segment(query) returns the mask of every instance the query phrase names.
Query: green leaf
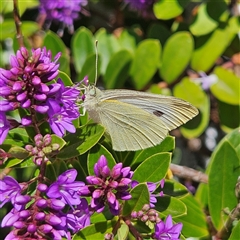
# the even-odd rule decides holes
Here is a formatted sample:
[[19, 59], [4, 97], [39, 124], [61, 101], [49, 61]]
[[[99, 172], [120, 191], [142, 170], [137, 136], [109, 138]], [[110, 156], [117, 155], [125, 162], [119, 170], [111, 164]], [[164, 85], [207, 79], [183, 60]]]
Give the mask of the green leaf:
[[101, 28], [102, 29], [99, 29], [95, 35], [96, 40], [98, 40], [98, 51], [101, 58], [101, 66], [100, 71], [102, 75], [104, 75], [108, 64], [112, 54], [120, 50], [120, 46], [118, 41], [114, 35], [110, 34], [107, 33], [105, 29]]
[[154, 15], [155, 13], [156, 18], [161, 19], [165, 19], [163, 20], [170, 19], [176, 17], [182, 13], [185, 7], [189, 2], [189, 0], [176, 0], [172, 1], [166, 0], [160, 0], [156, 2], [153, 7]]
[[104, 127], [100, 125], [94, 124], [87, 124], [78, 129], [77, 129], [75, 134], [68, 134], [64, 139], [67, 144], [66, 145], [59, 153], [57, 156], [62, 159], [68, 159], [74, 157], [76, 157], [82, 154], [83, 154], [93, 147], [100, 139], [103, 136], [104, 132]]
[[[95, 53], [93, 54], [89, 54], [84, 63], [82, 67], [81, 73], [78, 76], [78, 80], [80, 80], [80, 81], [86, 76], [88, 76], [89, 81], [94, 84], [96, 72], [96, 55]], [[101, 60], [99, 57], [97, 68], [98, 68], [97, 72], [99, 75], [101, 64]]]
[[117, 239], [119, 239], [123, 240], [128, 239], [129, 228], [128, 227], [126, 223], [124, 222], [122, 223], [121, 223], [120, 227], [117, 232]]
[[191, 31], [193, 35], [198, 36], [207, 34], [211, 32], [218, 26], [221, 15], [225, 14], [226, 12], [227, 8], [227, 4], [223, 1], [219, 1], [217, 7], [216, 6], [215, 2], [211, 2], [203, 3], [199, 6], [197, 14], [193, 22], [190, 26], [190, 31]]
[[138, 181], [139, 182], [157, 182], [164, 178], [166, 174], [170, 164], [171, 158], [171, 154], [169, 153], [158, 153], [146, 159], [136, 168], [134, 172], [133, 179]]
[[115, 88], [119, 88], [123, 86], [125, 81], [129, 75], [130, 61], [131, 63], [132, 57], [131, 53], [127, 50], [121, 50], [114, 54], [113, 55], [110, 60], [107, 66], [106, 72], [103, 79], [105, 84], [105, 87], [108, 89]]
[[44, 38], [43, 45], [44, 46], [45, 46], [47, 50], [51, 50], [52, 54], [52, 57], [56, 56], [60, 51], [63, 55], [65, 55], [66, 47], [64, 43], [59, 36], [55, 33], [49, 30], [45, 36]]
[[157, 202], [155, 205], [155, 209], [163, 216], [171, 215], [173, 217], [177, 217], [188, 214], [187, 213], [187, 209], [184, 203], [180, 200], [176, 198], [168, 196], [162, 196], [164, 197], [159, 197], [157, 198]]
[[233, 227], [232, 232], [228, 239], [229, 240], [234, 240], [239, 239], [240, 235], [239, 232], [240, 234], [240, 222], [238, 219], [238, 224], [237, 222], [236, 226]]
[[188, 192], [187, 188], [183, 185], [176, 181], [170, 180], [165, 180], [164, 187], [163, 186], [162, 190], [165, 195], [167, 195], [175, 197], [180, 197], [184, 195], [188, 194]]
[[124, 29], [121, 33], [121, 34], [118, 39], [119, 45], [120, 43], [120, 48], [122, 49], [127, 50], [133, 54], [136, 48], [136, 40], [134, 36], [126, 29]]
[[36, 22], [28, 21], [23, 21], [21, 27], [22, 33], [24, 37], [28, 37], [32, 35], [39, 30], [39, 26]]
[[14, 21], [9, 19], [5, 19], [2, 23], [0, 23], [1, 34], [0, 35], [0, 41], [2, 41], [6, 39], [7, 38], [13, 38], [15, 36], [16, 30]]
[[71, 44], [71, 48], [73, 53], [74, 63], [75, 68], [78, 74], [79, 73], [83, 70], [82, 69], [83, 65], [89, 55], [95, 53], [95, 49], [94, 45], [93, 36], [91, 32], [91, 31], [84, 27], [80, 27], [75, 33], [72, 38]]
[[209, 210], [211, 215], [212, 221], [216, 229], [221, 229], [224, 225], [224, 220], [226, 220], [228, 216], [223, 214], [223, 209], [228, 208], [231, 210], [236, 207], [238, 202], [235, 193], [235, 187], [238, 178], [240, 174], [240, 150], [239, 133], [239, 129], [236, 129], [225, 137], [222, 140], [214, 151], [211, 157], [211, 163], [209, 171]]
[[87, 162], [89, 175], [95, 175], [94, 170], [94, 166], [97, 162], [101, 156], [102, 155], [104, 155], [106, 157], [108, 164], [108, 166], [111, 170], [116, 164], [116, 162], [112, 155], [104, 146], [100, 144], [97, 144], [91, 148], [88, 154], [88, 158]]
[[208, 236], [208, 230], [206, 221], [205, 216], [199, 203], [194, 199], [192, 195], [188, 194], [187, 195], [179, 199], [184, 203], [187, 208], [187, 215], [186, 215], [179, 217], [173, 218], [174, 221], [178, 222], [182, 222], [183, 224], [182, 234], [187, 238], [188, 237], [199, 237], [197, 238]]
[[112, 231], [115, 226], [117, 222], [116, 218], [110, 221], [99, 222], [86, 227], [79, 231], [72, 239], [75, 240], [83, 239], [88, 240], [99, 239], [103, 239], [105, 234], [108, 233], [112, 232]]
[[66, 143], [63, 138], [60, 137], [54, 134], [51, 135], [52, 140], [51, 144], [56, 144], [54, 143], [59, 144], [59, 149], [62, 149], [66, 144]]
[[157, 40], [150, 39], [146, 39], [139, 44], [135, 53], [135, 54], [131, 67], [130, 72], [134, 85], [137, 90], [139, 90], [146, 86], [151, 80], [151, 79], [157, 70], [160, 64], [160, 60], [161, 48], [160, 42]]
[[62, 78], [61, 79], [63, 82], [65, 86], [72, 86], [73, 84], [73, 83], [68, 74], [64, 73], [66, 72], [59, 71], [58, 78]]
[[185, 100], [189, 102], [199, 109], [199, 113], [195, 118], [191, 120], [180, 128], [182, 133], [184, 137], [189, 138], [197, 137], [202, 134], [208, 125], [209, 121], [210, 107], [210, 105], [208, 97], [201, 87], [193, 82], [187, 77], [184, 77], [181, 82], [177, 84], [176, 85], [173, 90], [174, 96]]
[[171, 33], [163, 24], [159, 23], [154, 23], [149, 27], [148, 32], [147, 34], [148, 38], [158, 39], [160, 42], [162, 46], [164, 46], [166, 41], [167, 41], [167, 40], [171, 35]]
[[[222, 130], [228, 133], [232, 131], [234, 129], [238, 127], [239, 127], [240, 121], [240, 105], [231, 105], [225, 102], [220, 101], [216, 101], [218, 102], [217, 107], [218, 105], [218, 112], [221, 126]], [[230, 116], [235, 116], [233, 117], [228, 117]]]
[[163, 79], [169, 84], [173, 82], [182, 74], [189, 62], [192, 54], [193, 48], [193, 39], [191, 35], [187, 32], [178, 32], [174, 34], [167, 40], [167, 41], [164, 47], [163, 52], [162, 61], [162, 65], [160, 68], [160, 73]]
[[125, 158], [121, 160], [126, 166], [131, 166], [132, 171], [133, 170], [141, 163], [153, 155], [163, 152], [168, 152], [173, 150], [175, 146], [174, 137], [170, 136], [168, 136], [158, 145], [153, 147], [138, 151], [129, 153], [128, 154]]
[[196, 38], [195, 43], [195, 49], [192, 56], [191, 63], [191, 67], [196, 71], [202, 71], [207, 72], [214, 64], [218, 57], [222, 54], [233, 39], [236, 33], [232, 26], [227, 26], [223, 28], [217, 28], [212, 34], [206, 35]]
[[132, 197], [130, 200], [126, 201], [125, 202], [123, 208], [123, 216], [127, 216], [128, 215], [133, 211], [137, 211], [141, 210], [144, 205], [145, 204], [149, 204], [149, 193], [147, 185], [144, 183], [140, 183], [130, 191], [130, 193]]
[[218, 79], [218, 80], [215, 84], [211, 85], [210, 89], [214, 96], [223, 102], [233, 105], [239, 105], [239, 99], [240, 93], [239, 82], [240, 80], [233, 72], [226, 69], [222, 67], [216, 67], [213, 73], [217, 75]]
[[45, 46], [47, 50], [51, 50], [52, 56], [53, 59], [58, 53], [61, 53], [61, 56], [59, 60], [59, 65], [60, 63], [59, 70], [60, 70], [69, 74], [70, 73], [69, 66], [69, 57], [66, 52], [66, 47], [64, 43], [60, 37], [55, 33], [51, 31], [48, 31], [44, 38], [43, 45], [44, 46]]

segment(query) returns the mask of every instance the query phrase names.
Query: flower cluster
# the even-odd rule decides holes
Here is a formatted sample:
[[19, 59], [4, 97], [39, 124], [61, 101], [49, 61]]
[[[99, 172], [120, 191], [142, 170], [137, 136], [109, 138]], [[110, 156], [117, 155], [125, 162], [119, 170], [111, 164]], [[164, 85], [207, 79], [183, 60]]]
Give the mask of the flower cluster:
[[[57, 240], [63, 237], [70, 239], [71, 234], [76, 232], [90, 224], [90, 215], [86, 199], [81, 199], [77, 193], [77, 189], [85, 184], [79, 181], [75, 181], [77, 173], [78, 172], [73, 169], [65, 172], [58, 177], [57, 181], [48, 187], [45, 183], [38, 183], [35, 195], [31, 196], [21, 194], [25, 189], [24, 185], [17, 182], [14, 178], [7, 176], [2, 180], [0, 180], [0, 208], [7, 202], [11, 201], [13, 208], [2, 220], [1, 227], [13, 227], [13, 229], [6, 237], [7, 240], [24, 238], [31, 239], [53, 239]], [[71, 206], [70, 210], [64, 211], [65, 206]]]
[[145, 17], [152, 15], [152, 10], [154, 2], [156, 2], [156, 0], [124, 0], [125, 3], [129, 5], [130, 9], [137, 11], [138, 11]]
[[133, 171], [130, 170], [130, 167], [123, 167], [121, 163], [116, 164], [110, 171], [106, 158], [102, 155], [99, 159], [97, 163], [95, 164], [94, 169], [95, 176], [89, 176], [85, 179], [90, 184], [80, 188], [80, 192], [82, 196], [91, 196], [92, 198], [90, 205], [92, 209], [98, 212], [102, 212], [107, 204], [109, 207], [110, 212], [114, 215], [118, 215], [120, 211], [120, 205], [118, 199], [127, 200], [131, 199], [131, 196], [129, 192], [129, 188], [132, 180], [131, 179], [133, 175]]
[[87, 0], [47, 0], [49, 1], [44, 0], [40, 0], [40, 13], [46, 15], [46, 20], [50, 26], [52, 21], [60, 22], [61, 26], [58, 32], [61, 36], [63, 32], [63, 30], [66, 26], [69, 30], [69, 32], [73, 32], [74, 28], [73, 25], [73, 21], [78, 18], [79, 18], [79, 14], [82, 10], [82, 6], [86, 6], [88, 2]]
[[26, 115], [22, 117], [21, 122], [22, 126], [28, 126], [32, 124], [38, 125], [47, 120], [44, 119], [38, 120], [37, 113], [48, 115], [48, 121], [52, 130], [59, 136], [63, 136], [66, 130], [72, 133], [76, 131], [72, 121], [80, 116], [76, 102], [80, 93], [76, 88], [67, 87], [66, 88], [60, 78], [56, 83], [52, 81], [57, 77], [59, 64], [56, 64], [60, 57], [60, 53], [55, 56], [54, 61], [53, 62], [51, 52], [46, 50], [46, 48], [33, 50], [31, 56], [26, 48], [23, 47], [17, 51], [16, 56], [12, 56], [10, 60], [11, 68], [10, 70], [0, 69], [0, 144], [3, 142], [7, 135], [11, 125], [6, 116], [6, 112], [21, 108], [26, 109]]
[[149, 204], [145, 204], [141, 210], [137, 212], [135, 211], [131, 213], [131, 217], [134, 219], [137, 219], [143, 222], [145, 222], [149, 221], [153, 223], [158, 223], [162, 220], [159, 217], [159, 216], [156, 210], [155, 209], [151, 209], [151, 206]]
[[43, 162], [47, 162], [49, 159], [48, 155], [50, 155], [52, 154], [60, 148], [59, 144], [51, 144], [52, 140], [51, 136], [50, 134], [46, 134], [44, 137], [40, 134], [37, 134], [34, 138], [35, 143], [35, 147], [34, 147], [31, 145], [26, 145], [25, 148], [33, 157], [33, 161], [36, 165], [40, 166]]
[[155, 228], [154, 239], [161, 240], [165, 239], [174, 240], [178, 240], [182, 229], [183, 224], [181, 223], [173, 224], [171, 215], [167, 215], [169, 216], [166, 219], [165, 223], [162, 221], [161, 221], [155, 225]]

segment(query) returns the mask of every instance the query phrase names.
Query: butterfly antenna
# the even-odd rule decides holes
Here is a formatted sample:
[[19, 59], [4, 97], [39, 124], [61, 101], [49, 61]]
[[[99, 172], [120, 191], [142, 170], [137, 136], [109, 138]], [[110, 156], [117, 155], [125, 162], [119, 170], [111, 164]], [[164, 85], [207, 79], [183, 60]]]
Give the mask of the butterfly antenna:
[[96, 86], [97, 81], [98, 69], [98, 50], [97, 46], [98, 44], [98, 40], [96, 40], [95, 43], [96, 59], [95, 66], [95, 81], [94, 85]]

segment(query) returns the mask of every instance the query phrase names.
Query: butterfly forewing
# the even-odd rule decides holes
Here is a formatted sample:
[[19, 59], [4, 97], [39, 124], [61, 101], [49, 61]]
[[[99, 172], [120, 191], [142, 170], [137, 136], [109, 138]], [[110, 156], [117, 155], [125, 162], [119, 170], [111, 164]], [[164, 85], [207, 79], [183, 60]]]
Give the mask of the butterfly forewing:
[[165, 123], [166, 127], [170, 130], [174, 129], [185, 123], [194, 117], [198, 114], [198, 110], [193, 106], [189, 103], [183, 100], [174, 97], [161, 95], [135, 91], [127, 90], [105, 90], [103, 96], [105, 97], [98, 100], [108, 100], [112, 99], [127, 103], [138, 107], [148, 112], [157, 116]]
[[110, 136], [112, 141], [113, 149], [119, 151], [131, 151], [148, 148], [158, 144], [166, 137], [168, 131], [165, 125], [162, 120], [155, 116], [133, 105], [121, 102], [116, 103], [114, 100], [107, 100], [99, 102], [100, 109], [98, 113], [102, 123], [105, 127]]

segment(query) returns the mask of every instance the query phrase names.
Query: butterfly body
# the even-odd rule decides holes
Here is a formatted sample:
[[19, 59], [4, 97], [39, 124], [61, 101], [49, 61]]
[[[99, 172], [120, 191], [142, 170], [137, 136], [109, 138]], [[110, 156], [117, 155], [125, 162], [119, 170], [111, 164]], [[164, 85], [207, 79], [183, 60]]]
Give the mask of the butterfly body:
[[189, 103], [178, 98], [130, 90], [101, 90], [93, 86], [88, 86], [85, 90], [85, 99], [83, 105], [87, 111], [90, 118], [94, 121], [103, 125], [110, 136], [114, 150], [119, 151], [134, 151], [158, 145], [167, 135], [170, 130], [174, 129], [183, 124], [198, 114], [198, 110]]

